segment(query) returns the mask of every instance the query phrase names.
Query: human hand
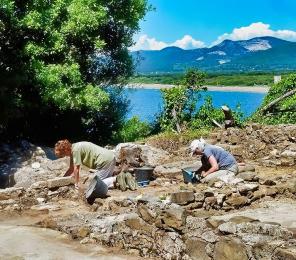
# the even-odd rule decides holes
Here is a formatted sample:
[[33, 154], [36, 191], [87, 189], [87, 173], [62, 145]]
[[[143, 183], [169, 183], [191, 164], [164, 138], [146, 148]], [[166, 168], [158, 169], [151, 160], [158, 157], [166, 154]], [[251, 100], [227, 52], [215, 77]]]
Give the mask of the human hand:
[[202, 177], [206, 177], [207, 175], [208, 174], [204, 171], [202, 171], [201, 174]]

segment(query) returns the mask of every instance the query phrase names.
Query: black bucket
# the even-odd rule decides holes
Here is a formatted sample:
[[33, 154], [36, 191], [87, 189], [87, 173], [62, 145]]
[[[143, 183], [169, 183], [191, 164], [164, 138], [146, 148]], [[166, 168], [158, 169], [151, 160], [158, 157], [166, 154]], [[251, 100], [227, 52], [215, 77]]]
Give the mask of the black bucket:
[[86, 199], [89, 201], [94, 200], [97, 198], [106, 198], [107, 192], [108, 192], [108, 188], [106, 184], [97, 176], [95, 176], [91, 182], [86, 192]]
[[152, 179], [153, 173], [154, 168], [145, 166], [140, 168], [134, 168], [135, 176], [137, 183], [141, 186], [145, 186], [149, 185], [150, 180]]

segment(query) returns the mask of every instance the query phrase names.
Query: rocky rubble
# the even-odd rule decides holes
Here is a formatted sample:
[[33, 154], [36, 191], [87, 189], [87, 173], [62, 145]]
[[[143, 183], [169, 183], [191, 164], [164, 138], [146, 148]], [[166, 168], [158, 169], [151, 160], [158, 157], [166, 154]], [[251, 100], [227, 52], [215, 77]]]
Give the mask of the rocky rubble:
[[[145, 145], [133, 144], [120, 144], [115, 149], [118, 163], [124, 162], [135, 167], [143, 165], [154, 166], [156, 179], [147, 187], [131, 192], [109, 191], [110, 197], [103, 199], [96, 199], [93, 205], [87, 205], [83, 197], [83, 191], [75, 191], [72, 177], [61, 177], [68, 167], [68, 159], [51, 160], [39, 149], [40, 154], [22, 159], [14, 170], [17, 184], [13, 187], [0, 190], [0, 214], [8, 213], [21, 215], [32, 211], [43, 217], [37, 225], [64, 232], [81, 243], [96, 243], [121, 248], [132, 254], [141, 256], [165, 259], [218, 259], [275, 259], [296, 259], [295, 220], [296, 210], [296, 176], [294, 171], [282, 171], [281, 175], [273, 174], [269, 176], [258, 171], [268, 171], [266, 165], [275, 165], [279, 162], [278, 167], [294, 166], [295, 126], [282, 126], [276, 129], [272, 126], [249, 125], [246, 129], [230, 128], [216, 135], [216, 141], [232, 151], [242, 160], [256, 160], [256, 164], [244, 168], [236, 177], [240, 181], [230, 184], [215, 180], [207, 184], [184, 184], [181, 169], [195, 163], [185, 158], [177, 161], [166, 152]], [[85, 182], [90, 175], [86, 168], [84, 170]]]
[[266, 166], [292, 166], [296, 164], [296, 125], [275, 125], [277, 126], [268, 125], [250, 124], [243, 129], [233, 128], [229, 128], [226, 130], [221, 131], [217, 134], [213, 134], [212, 138], [219, 144], [233, 153], [240, 160], [250, 159], [255, 160]]
[[[204, 216], [219, 215], [223, 212], [235, 212], [239, 208], [245, 208], [249, 205], [273, 197], [280, 198], [284, 193], [295, 199], [296, 191], [291, 189], [290, 182], [296, 182], [296, 178], [291, 180], [285, 185], [281, 184], [280, 188], [271, 181], [259, 179], [256, 183], [245, 181], [235, 185], [225, 185], [221, 188], [209, 187], [201, 184], [197, 185], [183, 185], [181, 190], [174, 191], [161, 198], [153, 195], [110, 197], [106, 199], [97, 199], [88, 211], [62, 216], [52, 217], [43, 221], [41, 225], [59, 230], [69, 234], [72, 238], [81, 240], [81, 243], [99, 243], [109, 246], [121, 248], [144, 257], [159, 257], [163, 259], [259, 259], [258, 256], [276, 259], [281, 259], [280, 255], [293, 254], [296, 243], [293, 232], [277, 223], [262, 222], [257, 219], [242, 216], [232, 217], [228, 219], [208, 217]], [[80, 196], [73, 186], [73, 180], [70, 176], [35, 182], [28, 189], [11, 187], [0, 191], [0, 211], [13, 212], [24, 212], [28, 210], [47, 212], [61, 211], [62, 207], [59, 203], [61, 199], [75, 200], [79, 204]], [[255, 196], [260, 190], [262, 195]]]

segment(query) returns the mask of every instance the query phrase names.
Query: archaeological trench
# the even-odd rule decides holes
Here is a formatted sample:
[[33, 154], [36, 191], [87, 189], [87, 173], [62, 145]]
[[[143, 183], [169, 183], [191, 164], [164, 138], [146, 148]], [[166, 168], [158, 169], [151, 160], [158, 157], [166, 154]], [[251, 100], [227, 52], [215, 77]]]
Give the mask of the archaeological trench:
[[158, 141], [145, 144], [119, 144], [115, 149], [119, 163], [125, 153], [130, 155], [125, 158], [126, 162], [138, 161], [146, 165], [154, 166], [155, 180], [151, 181], [149, 186], [133, 191], [110, 190], [106, 199], [96, 199], [93, 205], [89, 205], [84, 201], [83, 191], [92, 179], [88, 169], [83, 169], [81, 191], [75, 191], [72, 177], [62, 177], [68, 166], [68, 158], [53, 160], [52, 150], [35, 146], [24, 141], [18, 146], [5, 145], [1, 146], [1, 173], [3, 186], [0, 190], [0, 220], [30, 218], [37, 220], [32, 224], [36, 227], [52, 229], [63, 233], [70, 239], [84, 245], [99, 245], [120, 250], [130, 259], [148, 258], [153, 259], [230, 259], [234, 260], [255, 259], [296, 259], [296, 125], [268, 126], [253, 124], [242, 129], [232, 128], [214, 131], [207, 139], [210, 143], [219, 145], [232, 152], [239, 162], [245, 162], [248, 166], [237, 175], [232, 184], [226, 184], [220, 181], [214, 181], [208, 185], [199, 183], [195, 185], [184, 183], [181, 171], [183, 167], [199, 164], [199, 158], [188, 157], [187, 144], [180, 142], [176, 148]]

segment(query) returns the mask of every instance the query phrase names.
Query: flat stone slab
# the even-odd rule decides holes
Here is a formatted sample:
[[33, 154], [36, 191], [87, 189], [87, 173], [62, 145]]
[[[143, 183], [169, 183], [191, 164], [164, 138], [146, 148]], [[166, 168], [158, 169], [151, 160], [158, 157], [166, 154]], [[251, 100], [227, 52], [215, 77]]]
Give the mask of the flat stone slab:
[[65, 186], [72, 185], [74, 184], [74, 177], [73, 179], [70, 175], [69, 177], [58, 177], [53, 179], [49, 179], [47, 182], [48, 186], [48, 188], [53, 189], [53, 188], [57, 188]]
[[264, 203], [264, 207], [255, 209], [250, 209], [234, 213], [226, 214], [222, 216], [214, 216], [210, 219], [217, 220], [221, 220], [227, 222], [232, 218], [238, 216], [243, 216], [252, 218], [257, 219], [262, 222], [270, 222], [277, 223], [287, 228], [296, 228], [296, 203], [287, 203], [275, 202], [272, 201]]

